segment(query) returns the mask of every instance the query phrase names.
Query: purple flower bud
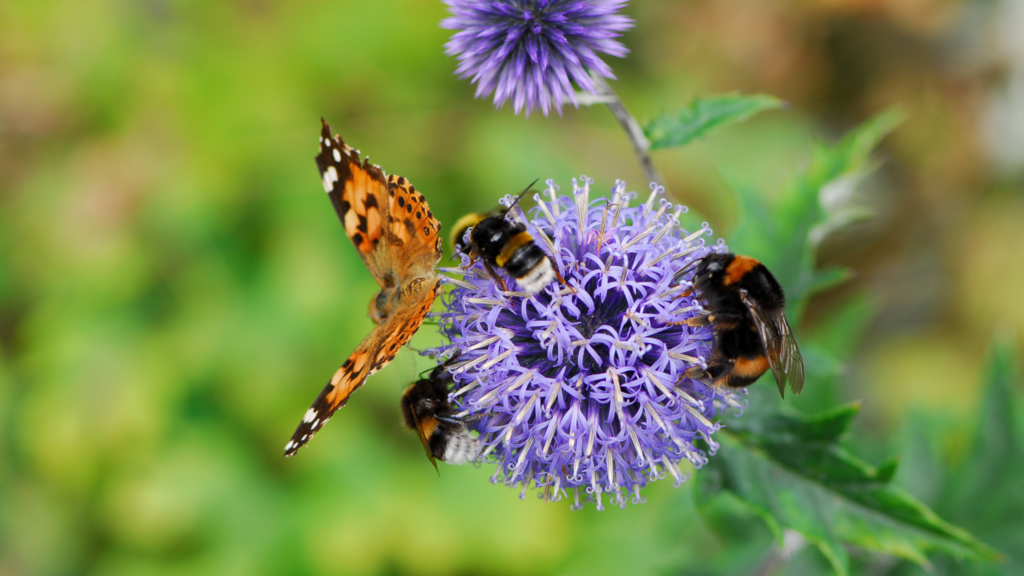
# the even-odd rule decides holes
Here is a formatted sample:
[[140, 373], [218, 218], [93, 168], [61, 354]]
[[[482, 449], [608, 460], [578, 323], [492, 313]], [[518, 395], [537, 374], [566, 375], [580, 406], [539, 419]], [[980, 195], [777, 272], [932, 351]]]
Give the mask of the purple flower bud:
[[458, 56], [459, 64], [455, 73], [477, 84], [476, 97], [493, 94], [496, 108], [511, 98], [516, 115], [524, 108], [527, 115], [538, 106], [546, 116], [552, 107], [560, 113], [562, 104], [569, 100], [576, 106], [573, 84], [594, 94], [595, 90], [588, 72], [593, 72], [607, 78], [614, 78], [610, 67], [598, 57], [599, 52], [622, 58], [629, 52], [616, 38], [632, 26], [632, 19], [615, 13], [627, 3], [622, 0], [445, 0], [452, 16], [440, 22], [443, 28], [457, 30], [446, 45], [446, 54]]
[[[540, 488], [542, 497], [553, 502], [570, 494], [578, 508], [581, 496], [603, 508], [602, 494], [618, 505], [642, 502], [640, 487], [669, 473], [678, 485], [686, 479], [677, 463], [685, 458], [700, 468], [708, 456], [693, 443], [702, 438], [713, 453], [717, 446], [710, 436], [720, 427], [711, 421], [727, 404], [740, 408], [743, 392], [715, 388], [683, 376], [688, 367], [704, 364], [712, 349], [712, 329], [678, 324], [702, 311], [701, 303], [687, 293], [690, 275], [680, 281], [674, 277], [688, 264], [714, 250], [726, 250], [721, 240], [716, 248], [706, 246], [702, 237], [712, 231], [706, 226], [692, 233], [679, 229], [678, 216], [686, 210], [658, 197], [662, 189], [656, 186], [644, 205], [627, 206], [636, 193], [626, 193], [623, 181], [616, 182], [610, 199], [589, 200], [591, 181], [584, 177], [581, 185], [574, 179], [573, 198], [559, 197], [552, 181], [547, 182], [550, 199], [532, 210], [528, 231], [552, 258], [569, 286], [554, 282], [533, 297], [504, 292], [477, 261], [472, 267], [464, 254], [455, 288], [443, 298], [447, 310], [440, 315], [440, 328], [451, 344], [425, 352], [440, 357], [455, 357], [450, 366], [455, 383], [451, 401], [479, 434], [483, 459], [499, 464], [492, 481]], [[523, 218], [517, 207], [506, 217]]]

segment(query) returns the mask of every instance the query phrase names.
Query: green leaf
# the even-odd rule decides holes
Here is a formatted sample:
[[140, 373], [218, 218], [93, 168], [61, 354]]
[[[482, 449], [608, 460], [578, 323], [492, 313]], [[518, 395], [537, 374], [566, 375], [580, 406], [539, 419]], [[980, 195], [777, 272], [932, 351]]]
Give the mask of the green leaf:
[[[989, 354], [984, 381], [985, 386], [977, 417], [977, 428], [965, 459], [947, 463], [951, 470], [937, 504], [945, 515], [958, 521], [1009, 555], [1003, 574], [1020, 574], [1024, 569], [1024, 532], [1020, 528], [1020, 519], [1024, 513], [1024, 493], [1020, 488], [1020, 480], [1024, 475], [1024, 441], [1016, 416], [1019, 412], [1020, 398], [1015, 392], [1021, 381], [1017, 343], [1013, 337], [996, 337]], [[972, 574], [982, 572], [957, 568], [949, 573]], [[947, 442], [956, 442], [960, 438], [947, 438]]]
[[711, 132], [716, 129], [734, 123], [744, 121], [762, 111], [781, 108], [785, 103], [775, 97], [764, 95], [747, 96], [739, 94], [725, 94], [697, 100], [686, 108], [661, 115], [649, 121], [644, 128], [644, 132], [651, 144], [650, 150], [654, 150], [684, 145]]
[[847, 281], [853, 277], [853, 270], [849, 268], [830, 267], [813, 271], [812, 281], [807, 290], [808, 295], [812, 295], [817, 293], [826, 291]]
[[1012, 388], [1021, 380], [1016, 355], [1016, 344], [1014, 338], [996, 338], [991, 350], [987, 368], [985, 391], [978, 420], [979, 425], [974, 442], [971, 466], [981, 478], [995, 479], [1007, 472], [1010, 460], [1019, 461], [1021, 447], [1019, 446], [1014, 412], [1015, 400]]
[[741, 419], [731, 420], [716, 437], [722, 439], [718, 452], [701, 471], [697, 489], [699, 505], [704, 506], [712, 495], [727, 493], [737, 498], [763, 519], [778, 537], [787, 529], [795, 530], [820, 550], [838, 575], [849, 574], [849, 562], [845, 547], [851, 545], [907, 559], [924, 566], [930, 565], [926, 555], [930, 551], [942, 552], [960, 559], [987, 561], [999, 559], [996, 552], [964, 530], [945, 521], [908, 493], [890, 483], [896, 471], [895, 459], [875, 468], [842, 448], [839, 443], [859, 410], [859, 404], [850, 404], [813, 416], [784, 412], [764, 413], [752, 408]]
[[878, 303], [871, 297], [864, 294], [857, 294], [839, 305], [810, 331], [808, 339], [836, 358], [844, 361], [850, 357], [861, 341], [868, 328], [875, 318], [879, 309]]
[[872, 157], [873, 150], [883, 138], [902, 122], [903, 114], [897, 109], [891, 109], [876, 116], [853, 130], [834, 145], [816, 144], [809, 167], [781, 191], [776, 202], [767, 207], [761, 199], [765, 196], [726, 177], [726, 183], [734, 192], [740, 204], [740, 226], [730, 240], [730, 248], [737, 252], [750, 254], [763, 261], [787, 292], [790, 318], [795, 324], [810, 296], [842, 278], [837, 275], [823, 276], [815, 272], [817, 247], [828, 235], [869, 217], [871, 212], [852, 203], [851, 198], [856, 188], [879, 164]]

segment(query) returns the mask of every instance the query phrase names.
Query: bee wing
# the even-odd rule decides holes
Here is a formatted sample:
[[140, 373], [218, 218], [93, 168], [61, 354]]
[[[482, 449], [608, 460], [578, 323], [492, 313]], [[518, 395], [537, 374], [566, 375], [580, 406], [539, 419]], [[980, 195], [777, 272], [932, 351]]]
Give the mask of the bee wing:
[[743, 302], [752, 313], [760, 336], [764, 345], [773, 375], [776, 380], [780, 393], [784, 398], [784, 392], [787, 382], [794, 394], [801, 394], [804, 384], [804, 367], [802, 357], [787, 320], [781, 310], [771, 313], [766, 311], [747, 295], [747, 291], [740, 291]]

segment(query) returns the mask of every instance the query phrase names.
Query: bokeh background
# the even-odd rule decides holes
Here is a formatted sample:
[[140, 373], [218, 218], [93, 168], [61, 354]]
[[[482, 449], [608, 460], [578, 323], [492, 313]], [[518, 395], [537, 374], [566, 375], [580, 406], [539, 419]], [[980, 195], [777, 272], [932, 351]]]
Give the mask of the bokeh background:
[[[299, 457], [284, 461], [281, 448], [325, 380], [372, 326], [364, 311], [377, 287], [346, 239], [322, 190], [313, 160], [321, 115], [375, 162], [414, 181], [445, 225], [469, 210], [486, 210], [539, 176], [570, 188], [570, 177], [587, 173], [603, 191], [618, 177], [645, 189], [628, 143], [606, 108], [567, 108], [561, 116], [523, 118], [472, 97], [473, 87], [453, 76], [441, 2], [418, 0], [224, 0], [8, 0], [0, 3], [0, 575], [279, 574], [691, 574], [820, 573], [826, 565], [808, 548], [786, 565], [765, 564], [775, 544], [759, 519], [728, 508], [711, 517], [696, 513], [690, 482], [676, 490], [665, 480], [645, 489], [646, 505], [577, 512], [488, 483], [491, 466], [431, 469], [415, 436], [400, 428], [399, 392], [430, 363], [407, 350], [375, 377]], [[864, 400], [854, 451], [873, 461], [901, 453], [912, 466], [897, 479], [906, 489], [990, 543], [1015, 526], [986, 525], [943, 505], [942, 474], [964, 460], [976, 427], [984, 359], [993, 335], [1024, 330], [1024, 3], [1017, 0], [643, 0], [625, 8], [637, 25], [623, 37], [632, 54], [611, 63], [620, 80], [612, 84], [637, 118], [649, 118], [707, 95], [731, 91], [773, 94], [791, 104], [683, 149], [654, 153], [676, 199], [700, 211], [725, 238], [740, 224], [723, 173], [755, 186], [769, 196], [807, 164], [813, 140], [829, 141], [881, 110], [898, 104], [908, 119], [882, 146], [878, 171], [860, 187], [876, 217], [827, 241], [819, 256], [823, 263], [853, 266], [857, 278], [812, 302], [800, 333], [853, 297], [875, 311], [837, 396]], [[902, 573], [902, 563], [868, 558], [872, 573]], [[412, 344], [423, 349], [440, 342], [434, 326], [425, 326]]]

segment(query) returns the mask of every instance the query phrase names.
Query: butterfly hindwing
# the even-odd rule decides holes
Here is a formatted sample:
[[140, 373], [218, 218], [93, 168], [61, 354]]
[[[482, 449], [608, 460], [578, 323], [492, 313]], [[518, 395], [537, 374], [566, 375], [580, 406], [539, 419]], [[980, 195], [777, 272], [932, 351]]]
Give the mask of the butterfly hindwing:
[[441, 290], [440, 278], [436, 278], [432, 286], [421, 291], [419, 300], [401, 308], [380, 325], [374, 328], [336, 372], [306, 413], [285, 449], [285, 456], [293, 455], [308, 442], [336, 411], [344, 406], [353, 392], [365, 383], [366, 379], [392, 361], [400, 350], [411, 338], [419, 328]]
[[433, 215], [423, 195], [406, 179], [400, 176], [391, 175], [387, 177], [389, 186], [385, 232], [394, 251], [389, 257], [396, 262], [398, 267], [410, 276], [420, 276], [428, 274], [440, 259], [442, 254], [442, 241], [440, 235], [440, 224]]

